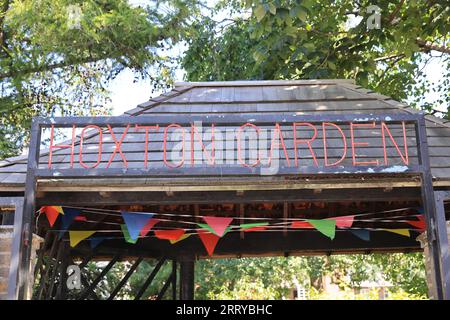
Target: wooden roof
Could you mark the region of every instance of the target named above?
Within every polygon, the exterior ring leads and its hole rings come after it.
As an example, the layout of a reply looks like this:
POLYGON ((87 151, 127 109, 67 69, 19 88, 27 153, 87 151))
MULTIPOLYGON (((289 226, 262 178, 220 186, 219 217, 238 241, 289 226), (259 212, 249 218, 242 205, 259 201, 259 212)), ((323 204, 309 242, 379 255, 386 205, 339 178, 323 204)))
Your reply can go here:
MULTIPOLYGON (((127 116, 135 116, 159 114, 174 114, 183 119, 193 114, 244 114, 249 113, 281 114, 293 113, 309 115, 332 114, 369 114, 416 113, 417 111, 404 104, 356 85, 352 80, 298 80, 294 81, 245 81, 178 83, 172 90, 148 101, 126 112, 127 116)), ((39 190, 47 191, 60 189, 78 191, 97 190, 120 191, 126 186, 129 191, 135 190, 158 191, 164 190, 181 191, 189 185, 192 191, 210 190, 261 189, 316 188, 319 183, 324 188, 337 188, 336 181, 295 180, 291 181, 271 176, 247 177, 237 184, 235 179, 229 182, 226 178, 210 177, 191 179, 182 178, 172 179, 84 179, 80 181, 69 180, 61 181, 54 180, 40 181, 39 190)), ((450 186, 450 123, 446 123, 441 119, 431 116, 426 117, 430 158, 435 186, 450 186)), ((22 191, 24 187, 27 156, 20 156, 0 161, 0 191, 22 191)), ((397 180, 386 177, 386 181, 380 178, 376 181, 364 180, 357 178, 339 182, 339 188, 375 187, 383 183, 387 186, 417 186, 419 182, 410 179, 397 180)), ((134 141, 124 141, 123 146, 127 159, 141 161, 142 153, 142 145, 134 141)), ((57 150, 54 159, 62 166, 67 164, 69 160, 68 150, 57 150)), ((374 148, 381 147, 381 141, 373 141, 372 149, 368 148, 361 151, 361 156, 372 157, 374 148)), ((162 158, 162 152, 157 152, 151 156, 159 162, 162 158)), ((104 145, 104 150, 113 150, 114 145, 111 141, 104 145)), ((157 149, 161 144, 162 133, 154 143, 157 149)), ((41 158, 43 164, 48 158, 44 151, 41 158)), ((417 160, 417 154, 412 152, 412 161, 417 160)), ((120 158, 116 157, 117 165, 121 165, 120 158)), ((293 152, 292 144, 288 146, 289 152, 293 152)), ((97 157, 93 150, 92 159, 97 157)), ((415 137, 407 136, 413 142, 415 137)), ((107 162, 109 157, 101 160, 107 162)))

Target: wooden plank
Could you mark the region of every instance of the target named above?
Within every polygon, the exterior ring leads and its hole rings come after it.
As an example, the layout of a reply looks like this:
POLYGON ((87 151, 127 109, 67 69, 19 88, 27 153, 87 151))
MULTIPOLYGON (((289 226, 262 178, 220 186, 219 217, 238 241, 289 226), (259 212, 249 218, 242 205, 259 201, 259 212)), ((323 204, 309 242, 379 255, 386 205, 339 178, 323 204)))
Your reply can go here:
POLYGON ((236 191, 221 191, 209 192, 195 191, 180 193, 174 198, 162 192, 136 192, 122 193, 112 192, 108 194, 100 192, 92 192, 88 194, 84 192, 55 192, 42 195, 42 197, 37 199, 38 205, 73 205, 77 206, 81 204, 109 205, 128 204, 144 204, 148 205, 155 204, 196 204, 219 203, 253 203, 276 202, 315 201, 373 201, 416 200, 420 196, 416 188, 394 188, 391 192, 387 193, 379 189, 372 189, 369 188, 361 190, 353 190, 343 193, 342 190, 325 189, 320 193, 315 193, 314 190, 289 190, 279 191, 271 190, 245 191, 245 197, 236 195, 236 191))

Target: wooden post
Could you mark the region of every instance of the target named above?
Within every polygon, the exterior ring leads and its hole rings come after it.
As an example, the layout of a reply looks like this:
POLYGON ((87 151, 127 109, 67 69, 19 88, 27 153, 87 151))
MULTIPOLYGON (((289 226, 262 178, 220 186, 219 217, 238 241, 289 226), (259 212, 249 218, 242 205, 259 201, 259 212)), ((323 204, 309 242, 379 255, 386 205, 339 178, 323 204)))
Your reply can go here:
POLYGON ((180 300, 194 300, 194 282, 195 274, 194 276, 195 268, 195 257, 191 255, 181 257, 179 260, 180 264, 180 300))

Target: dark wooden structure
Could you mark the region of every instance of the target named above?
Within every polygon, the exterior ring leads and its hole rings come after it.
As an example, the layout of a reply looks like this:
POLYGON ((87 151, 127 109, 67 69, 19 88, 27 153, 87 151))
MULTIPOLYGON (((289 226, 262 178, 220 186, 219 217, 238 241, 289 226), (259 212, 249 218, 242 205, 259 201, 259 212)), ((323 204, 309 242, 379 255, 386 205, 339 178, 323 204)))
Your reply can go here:
MULTIPOLYGON (((95 225, 76 221, 77 230, 108 229, 120 219, 114 212, 119 210, 173 214, 167 223, 171 227, 179 227, 175 216, 180 215, 194 223, 209 215, 238 217, 242 220, 264 218, 284 222, 294 218, 318 219, 352 215, 371 218, 355 222, 355 227, 379 230, 386 228, 406 228, 404 221, 420 208, 426 216, 429 247, 433 257, 438 299, 450 299, 450 265, 446 232, 446 202, 450 185, 450 125, 437 118, 424 115, 388 98, 361 88, 346 80, 307 80, 301 81, 259 81, 192 83, 179 84, 172 91, 143 104, 119 117, 34 119, 29 156, 7 159, 0 164, 0 197, 25 197, 20 237, 23 244, 17 294, 23 298, 29 284, 29 240, 33 231, 45 238, 34 273, 40 274, 34 298, 60 299, 69 297, 65 284, 67 266, 77 260, 82 270, 91 259, 110 261, 95 279, 82 279, 83 287, 77 299, 96 299, 95 287, 118 260, 133 261, 127 273, 108 297, 112 300, 144 259, 154 259, 158 261, 138 295, 142 297, 164 263, 172 262, 172 272, 161 285, 160 299, 172 289, 171 298, 193 299, 194 267, 195 259, 208 257, 204 247, 197 238, 191 237, 175 245, 149 236, 132 246, 121 239, 108 239, 94 249, 84 242, 74 248, 68 247, 67 237, 59 238, 42 219, 36 224, 36 209, 45 205, 80 207, 95 225), (222 147, 241 144, 235 128, 271 130, 278 122, 284 140, 276 173, 267 172, 254 156, 251 144, 245 144, 238 154, 226 155, 223 162, 212 166, 202 161, 208 153, 201 148, 195 152, 189 148, 197 137, 195 131, 190 131, 193 138, 187 138, 184 162, 178 159, 167 166, 168 151, 173 149, 180 138, 168 139, 168 127, 174 124, 190 129, 200 123, 204 130, 215 126, 216 130, 226 133, 228 127, 234 134, 216 137, 222 147), (42 136, 47 137, 51 128, 73 128, 74 125, 90 129, 82 133, 77 132, 74 139, 46 150, 41 145, 42 136), (342 134, 335 130, 328 131, 311 129, 314 124, 323 129, 323 122, 338 124, 342 134), (343 144, 349 138, 352 144, 345 147, 352 156, 342 157, 343 144), (382 122, 389 126, 391 135, 385 140, 382 122), (144 126, 157 126, 161 129, 149 135, 144 126), (402 147, 408 147, 409 159, 405 161, 402 147), (288 129, 294 123, 299 124, 298 131, 288 129), (327 166, 331 161, 340 165, 327 166), (355 129, 353 123, 363 125, 355 129)), ((359 239, 346 230, 338 230, 335 240, 330 240, 316 231, 295 232, 286 226, 276 231, 246 233, 232 232, 221 240, 213 256, 222 257, 418 251, 420 247, 416 239, 385 232, 374 232, 369 242, 359 239)), ((271 134, 265 144, 274 143, 271 134)))

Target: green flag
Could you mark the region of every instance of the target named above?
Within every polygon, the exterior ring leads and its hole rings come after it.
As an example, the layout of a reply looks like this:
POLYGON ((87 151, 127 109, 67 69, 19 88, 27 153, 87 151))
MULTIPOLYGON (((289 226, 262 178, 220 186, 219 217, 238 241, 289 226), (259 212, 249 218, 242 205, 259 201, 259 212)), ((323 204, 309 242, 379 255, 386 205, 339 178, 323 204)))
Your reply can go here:
POLYGON ((126 241, 127 242, 133 244, 135 244, 137 242, 138 238, 137 238, 134 240, 132 239, 130 235, 127 227, 126 224, 121 224, 121 228, 126 241))
POLYGON ((240 227, 242 230, 250 229, 251 228, 263 226, 266 226, 270 223, 266 222, 260 222, 258 223, 253 223, 241 224, 240 227))
MULTIPOLYGON (((218 236, 218 234, 207 224, 198 223, 198 227, 199 226, 203 229, 207 230, 212 233, 218 236)), ((230 225, 229 228, 228 226, 223 234, 222 237, 226 235, 231 229, 230 225)))
POLYGON ((317 230, 326 236, 333 240, 335 236, 336 222, 336 220, 321 220, 307 219, 306 221, 316 228, 317 230))

